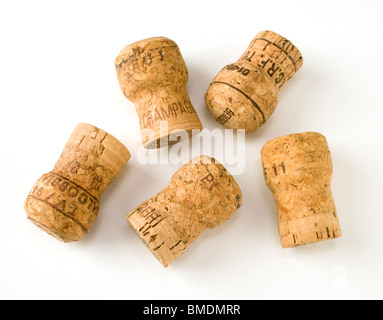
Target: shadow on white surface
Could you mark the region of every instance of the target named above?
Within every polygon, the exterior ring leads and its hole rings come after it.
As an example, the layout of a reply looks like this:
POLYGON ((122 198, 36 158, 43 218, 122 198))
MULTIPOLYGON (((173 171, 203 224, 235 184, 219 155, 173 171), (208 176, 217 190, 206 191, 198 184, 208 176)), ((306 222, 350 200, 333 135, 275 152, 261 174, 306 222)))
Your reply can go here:
POLYGON ((92 228, 80 243, 83 245, 90 245, 94 242, 104 246, 109 246, 114 245, 119 242, 125 242, 136 236, 134 232, 129 232, 131 229, 126 219, 126 215, 137 206, 148 198, 154 195, 150 193, 150 188, 139 181, 146 181, 155 185, 156 179, 147 171, 138 166, 134 166, 128 162, 128 164, 122 170, 118 176, 109 187, 102 197, 100 203, 100 209, 99 214, 92 228), (127 235, 130 239, 125 239, 127 235))

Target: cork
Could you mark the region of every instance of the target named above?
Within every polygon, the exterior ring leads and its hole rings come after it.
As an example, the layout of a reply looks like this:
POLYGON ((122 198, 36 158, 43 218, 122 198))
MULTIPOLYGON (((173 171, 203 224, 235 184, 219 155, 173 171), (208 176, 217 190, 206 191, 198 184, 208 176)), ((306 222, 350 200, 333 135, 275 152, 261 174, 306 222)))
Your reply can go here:
POLYGON ((155 37, 136 42, 125 47, 115 59, 115 66, 121 90, 126 97, 135 104, 140 124, 142 141, 145 148, 157 148, 175 143, 192 136, 194 128, 197 132, 203 129, 198 116, 191 102, 186 89, 186 84, 188 80, 188 71, 178 45, 173 41, 164 37, 155 37))
POLYGON ((24 206, 28 219, 43 230, 60 241, 69 242, 81 240, 91 227, 96 219, 99 209, 99 202, 103 193, 129 160, 130 154, 126 147, 110 134, 89 124, 80 123, 75 128, 64 148, 60 157, 52 171, 43 175, 34 185, 28 196, 24 206))
POLYGON ((182 167, 172 176, 170 184, 156 195, 141 204, 127 215, 128 222, 156 258, 166 267, 181 255, 198 237, 204 230, 215 228, 230 218, 235 211, 241 206, 242 200, 241 190, 235 180, 221 164, 213 158, 201 156, 193 159, 182 167))
POLYGON ((305 132, 303 133, 293 134, 274 139, 266 143, 261 150, 261 156, 265 180, 268 187, 272 192, 275 200, 278 218, 280 239, 283 248, 288 248, 340 237, 342 234, 330 186, 333 170, 330 151, 326 138, 318 132, 305 132))
POLYGON ((230 129, 244 129, 246 133, 255 132, 271 115, 277 106, 279 90, 285 85, 302 66, 303 60, 301 53, 289 40, 271 31, 262 31, 256 35, 246 50, 237 62, 225 66, 218 74, 210 85, 205 95, 205 101, 208 109, 214 118, 221 124, 230 129))

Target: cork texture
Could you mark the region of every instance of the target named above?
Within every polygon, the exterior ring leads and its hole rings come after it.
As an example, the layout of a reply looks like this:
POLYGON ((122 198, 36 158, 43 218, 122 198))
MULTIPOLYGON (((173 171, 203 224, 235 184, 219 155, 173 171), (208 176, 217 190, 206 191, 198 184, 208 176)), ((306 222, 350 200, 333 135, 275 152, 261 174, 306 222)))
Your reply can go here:
POLYGON ((201 156, 194 159, 179 169, 172 177, 169 186, 153 197, 143 203, 127 215, 128 222, 157 259, 166 267, 181 255, 198 237, 204 230, 215 228, 230 218, 233 213, 241 206, 242 200, 241 190, 234 179, 221 164, 214 159, 206 156, 201 156))
POLYGON ((288 248, 340 237, 342 235, 335 205, 330 186, 333 170, 330 151, 325 136, 315 132, 306 132, 281 137, 267 142, 261 150, 261 156, 265 181, 268 187, 272 192, 275 200, 279 225, 279 231, 282 247, 288 248))
MULTIPOLYGON (((120 87, 125 96, 135 104, 140 124, 143 143, 146 148, 156 148, 181 141, 172 138, 168 139, 170 134, 181 131, 187 133, 186 138, 193 134, 193 129, 203 130, 198 116, 191 102, 186 89, 186 84, 188 80, 188 71, 178 46, 174 41, 164 37, 156 37, 139 41, 129 45, 123 49, 115 60, 115 65, 120 87), (167 128, 161 130, 161 122, 167 122, 167 128)), ((182 139, 186 136, 179 135, 182 139)))
POLYGON ((91 227, 96 219, 99 209, 99 203, 101 196, 130 158, 130 154, 123 144, 111 135, 104 131, 88 124, 80 123, 74 130, 64 148, 62 153, 53 170, 45 174, 36 182, 28 196, 24 206, 28 219, 52 236, 64 242, 69 242, 81 240, 91 227))
POLYGON ((274 111, 278 102, 278 92, 293 75, 301 68, 303 61, 300 51, 287 39, 271 31, 262 31, 256 35, 244 53, 237 62, 225 66, 218 74, 210 85, 205 95, 205 100, 208 110, 217 121, 226 127, 232 129, 245 129, 245 133, 252 133, 265 123, 274 111))

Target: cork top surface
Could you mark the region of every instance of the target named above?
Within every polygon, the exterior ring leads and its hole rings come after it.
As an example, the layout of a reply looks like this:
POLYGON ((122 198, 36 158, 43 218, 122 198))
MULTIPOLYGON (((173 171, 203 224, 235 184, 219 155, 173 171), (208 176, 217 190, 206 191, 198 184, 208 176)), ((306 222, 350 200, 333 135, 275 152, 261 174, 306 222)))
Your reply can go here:
POLYGON ((160 47, 178 47, 178 45, 172 40, 166 37, 153 37, 137 41, 128 45, 121 50, 119 55, 116 57, 115 62, 116 65, 120 64, 124 59, 134 54, 138 54, 143 52, 147 50, 153 50, 160 47))
MULTIPOLYGON (((303 142, 310 139, 319 139, 320 141, 324 141, 327 143, 326 137, 321 134, 317 132, 304 132, 300 133, 296 133, 283 136, 270 140, 264 144, 264 145, 261 150, 261 154, 264 154, 274 149, 275 151, 283 145, 287 143, 293 144, 296 142, 303 142)), ((282 150, 278 150, 282 152, 284 151, 282 150)))
POLYGON ((138 41, 123 48, 115 60, 115 66, 121 90, 128 99, 134 102, 137 100, 146 101, 152 96, 151 92, 157 92, 165 87, 173 88, 173 91, 179 91, 185 86, 188 79, 188 73, 186 65, 178 46, 174 41, 164 37, 155 37, 138 41))
POLYGON ((306 132, 288 134, 268 141, 263 145, 261 152, 263 152, 262 150, 268 148, 273 147, 282 143, 286 142, 301 141, 307 138, 314 137, 325 139, 327 138, 322 134, 318 132, 310 131, 306 132))
POLYGON ((185 211, 191 209, 187 216, 191 216, 193 212, 197 212, 195 223, 199 223, 204 225, 208 228, 215 228, 230 218, 233 213, 242 205, 242 194, 240 188, 235 180, 225 167, 215 159, 204 155, 195 158, 175 172, 172 177, 169 189, 175 193, 179 201, 185 204, 185 211))
POLYGON ((183 61, 178 45, 171 39, 164 37, 153 37, 147 39, 141 40, 128 45, 121 50, 115 61, 115 66, 118 73, 122 71, 126 73, 131 74, 130 81, 135 80, 137 81, 142 80, 153 80, 158 68, 167 68, 167 66, 173 64, 178 65, 177 60, 183 61), (153 69, 155 69, 153 75, 145 75, 143 74, 149 72, 153 69))

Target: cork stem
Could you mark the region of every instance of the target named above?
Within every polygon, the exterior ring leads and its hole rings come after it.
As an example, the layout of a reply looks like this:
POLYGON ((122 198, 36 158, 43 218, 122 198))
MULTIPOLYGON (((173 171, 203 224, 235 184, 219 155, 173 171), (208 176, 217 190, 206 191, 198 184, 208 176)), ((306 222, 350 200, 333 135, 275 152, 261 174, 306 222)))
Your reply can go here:
POLYGON ((262 31, 257 34, 239 60, 251 63, 253 66, 264 70, 269 77, 273 80, 278 90, 280 90, 295 74, 301 67, 303 63, 303 59, 299 50, 290 41, 276 33, 271 31, 262 31))
POLYGON ((191 102, 185 86, 173 86, 165 85, 151 90, 150 96, 144 92, 136 96, 134 102, 136 107, 136 111, 140 120, 140 124, 142 140, 145 148, 152 149, 174 144, 192 136, 193 132, 197 132, 202 129, 202 125, 191 102), (178 136, 174 137, 175 133, 178 136))

